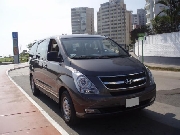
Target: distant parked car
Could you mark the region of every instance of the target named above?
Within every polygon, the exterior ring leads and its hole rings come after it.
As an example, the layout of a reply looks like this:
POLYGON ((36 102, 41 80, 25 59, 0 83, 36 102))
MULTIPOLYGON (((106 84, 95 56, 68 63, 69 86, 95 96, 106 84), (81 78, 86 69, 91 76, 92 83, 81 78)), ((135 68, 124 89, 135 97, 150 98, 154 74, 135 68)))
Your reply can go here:
POLYGON ((115 114, 128 111, 142 109, 150 105, 155 101, 156 93, 156 85, 149 69, 136 59, 133 57, 119 45, 109 38, 103 36, 93 35, 63 35, 47 38, 42 40, 33 45, 29 53, 31 58, 29 62, 30 74, 30 83, 32 92, 35 96, 39 95, 41 91, 57 102, 61 108, 63 118, 67 124, 74 124, 77 122, 77 118, 81 118, 104 115, 115 114))

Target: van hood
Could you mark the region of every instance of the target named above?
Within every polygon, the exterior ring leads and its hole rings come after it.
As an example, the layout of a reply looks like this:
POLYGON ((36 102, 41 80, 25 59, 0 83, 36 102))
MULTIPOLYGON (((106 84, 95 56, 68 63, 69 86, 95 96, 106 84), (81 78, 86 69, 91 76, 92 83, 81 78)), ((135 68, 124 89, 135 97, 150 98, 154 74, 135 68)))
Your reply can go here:
POLYGON ((71 67, 77 70, 83 74, 89 76, 107 76, 114 75, 127 74, 136 73, 140 72, 145 71, 145 66, 139 61, 133 57, 126 57, 124 58, 120 58, 102 59, 71 59, 71 67))

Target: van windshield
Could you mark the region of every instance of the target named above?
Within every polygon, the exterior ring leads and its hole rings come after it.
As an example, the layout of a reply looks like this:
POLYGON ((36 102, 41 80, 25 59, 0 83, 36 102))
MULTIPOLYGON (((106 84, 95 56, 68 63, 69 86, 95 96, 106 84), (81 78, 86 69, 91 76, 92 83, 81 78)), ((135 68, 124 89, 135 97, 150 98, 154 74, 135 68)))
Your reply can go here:
POLYGON ((69 57, 73 59, 87 59, 100 58, 104 58, 121 57, 128 57, 129 55, 128 53, 121 48, 118 44, 107 38, 67 38, 65 39, 61 39, 63 45, 66 52, 68 56, 69 57))

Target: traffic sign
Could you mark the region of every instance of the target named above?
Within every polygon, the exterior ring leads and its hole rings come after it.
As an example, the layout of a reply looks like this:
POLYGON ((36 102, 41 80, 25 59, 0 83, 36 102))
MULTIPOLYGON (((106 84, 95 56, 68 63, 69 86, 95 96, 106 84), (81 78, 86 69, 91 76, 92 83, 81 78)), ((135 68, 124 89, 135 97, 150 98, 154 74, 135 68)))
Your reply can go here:
POLYGON ((138 33, 138 37, 144 37, 145 35, 145 33, 138 33))
POLYGON ((18 47, 18 39, 13 39, 13 47, 18 47))
POLYGON ((18 32, 12 32, 13 43, 13 47, 14 59, 14 64, 18 64, 19 62, 19 55, 18 42, 18 32))
POLYGON ((12 32, 12 35, 13 39, 18 39, 18 32, 12 32))
POLYGON ((15 55, 19 55, 19 51, 18 47, 13 47, 14 56, 15 55))
POLYGON ((141 40, 144 40, 144 37, 140 37, 137 39, 141 40))

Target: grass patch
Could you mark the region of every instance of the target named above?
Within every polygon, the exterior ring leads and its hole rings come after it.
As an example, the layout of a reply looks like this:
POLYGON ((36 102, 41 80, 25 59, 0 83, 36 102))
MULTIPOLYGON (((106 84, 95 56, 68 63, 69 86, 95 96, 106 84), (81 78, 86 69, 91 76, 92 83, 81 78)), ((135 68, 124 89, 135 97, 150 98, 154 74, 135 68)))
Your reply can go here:
POLYGON ((0 58, 0 62, 12 62, 13 60, 13 58, 0 58))
POLYGON ((166 68, 162 67, 153 67, 146 65, 148 68, 154 70, 167 71, 180 72, 180 69, 175 68, 171 67, 167 68, 169 67, 166 68))
MULTIPOLYGON (((5 62, 13 62, 14 61, 13 58, 5 57, 7 58, 0 58, 0 63, 5 62)), ((28 61, 28 57, 20 57, 19 61, 21 62, 19 63, 23 63, 28 61)))

